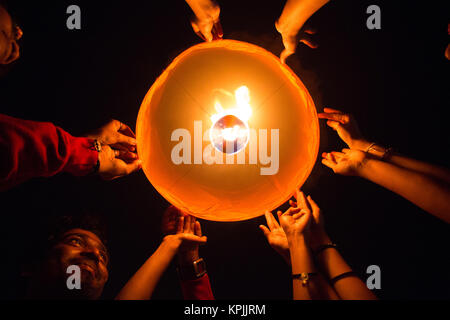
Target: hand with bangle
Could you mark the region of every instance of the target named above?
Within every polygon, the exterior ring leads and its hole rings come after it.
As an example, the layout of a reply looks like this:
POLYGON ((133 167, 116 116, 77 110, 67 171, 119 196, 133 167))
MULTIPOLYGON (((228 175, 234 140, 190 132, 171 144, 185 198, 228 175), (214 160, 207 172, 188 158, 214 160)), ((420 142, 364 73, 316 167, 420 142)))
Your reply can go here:
POLYGON ((392 152, 392 148, 385 148, 375 142, 371 142, 365 139, 362 135, 358 125, 353 115, 342 112, 342 111, 330 108, 324 108, 324 112, 318 114, 319 119, 327 119, 327 125, 337 132, 339 136, 347 145, 352 150, 356 150, 367 153, 376 159, 383 160, 389 157, 392 152))
POLYGON ((392 148, 386 148, 363 138, 353 117, 338 110, 324 107, 324 112, 317 115, 322 119, 327 119, 327 125, 337 132, 340 138, 348 145, 349 149, 345 148, 340 152, 335 151, 322 153, 322 163, 333 170, 336 174, 361 177, 379 185, 397 194, 410 201, 422 209, 450 224, 450 169, 414 159, 393 152, 392 148))
POLYGON ((289 201, 291 207, 303 208, 310 211, 312 216, 306 240, 311 251, 311 255, 314 261, 315 265, 320 271, 317 275, 319 285, 322 291, 321 297, 328 299, 367 299, 376 298, 367 288, 363 282, 356 275, 343 259, 337 249, 337 246, 331 240, 327 234, 324 227, 324 219, 320 208, 314 200, 309 196, 307 197, 300 191, 295 194, 296 201, 289 201))
POLYGON ((141 169, 141 162, 136 153, 136 142, 135 135, 129 126, 117 120, 111 120, 105 125, 91 133, 84 136, 93 140, 92 149, 98 152, 98 159, 97 164, 93 167, 93 172, 96 173, 105 180, 111 180, 125 176, 141 169))

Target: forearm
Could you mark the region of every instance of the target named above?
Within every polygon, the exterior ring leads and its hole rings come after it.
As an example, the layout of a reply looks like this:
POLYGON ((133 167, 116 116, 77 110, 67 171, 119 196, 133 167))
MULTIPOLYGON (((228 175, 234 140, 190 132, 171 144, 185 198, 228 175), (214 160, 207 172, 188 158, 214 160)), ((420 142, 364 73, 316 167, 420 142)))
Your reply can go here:
MULTIPOLYGON (((336 281, 333 285, 334 289, 341 299, 347 300, 367 300, 376 299, 376 298, 361 279, 355 275, 351 275, 336 281)), ((317 259, 318 264, 328 279, 331 280, 339 276, 352 271, 351 267, 346 262, 337 250, 333 248, 329 248, 318 254, 317 259)))
POLYGON ((146 300, 150 299, 155 288, 160 278, 171 262, 177 251, 175 247, 166 241, 163 241, 155 252, 133 276, 126 284, 119 293, 116 298, 118 300, 146 300))
POLYGON ((420 173, 427 175, 436 179, 441 180, 447 183, 450 183, 450 170, 445 168, 407 157, 398 153, 386 154, 390 152, 384 147, 377 144, 371 143, 366 140, 360 140, 354 142, 353 148, 366 152, 367 152, 372 156, 379 160, 382 160, 391 164, 420 173), (387 159, 382 159, 385 157, 387 159))
POLYGON ((282 33, 296 35, 302 27, 305 22, 318 10, 330 0, 288 0, 286 3, 281 15, 277 22, 277 26, 278 30, 282 33))
POLYGON ((210 19, 214 19, 214 20, 219 18, 220 10, 215 2, 211 0, 186 0, 186 1, 198 19, 203 20, 210 19))
POLYGON ((372 159, 368 159, 360 169, 358 175, 388 189, 400 195, 418 206, 424 210, 449 223, 450 223, 450 189, 448 184, 444 182, 438 181, 424 174, 413 171, 382 161, 372 159))
POLYGON ((409 158, 396 153, 387 159, 387 162, 401 167, 421 173, 450 184, 450 172, 448 169, 434 165, 424 162, 409 158))
MULTIPOLYGON (((352 272, 352 268, 345 261, 336 248, 329 248, 318 251, 322 245, 332 244, 332 241, 323 229, 319 229, 312 234, 311 241, 311 250, 316 253, 315 259, 317 266, 326 278, 327 282, 345 273, 352 272)), ((337 281, 330 287, 334 289, 330 294, 330 298, 351 299, 363 300, 364 299, 376 299, 376 298, 367 287, 355 274, 337 281), (337 297, 333 297, 333 293, 337 293, 337 297)))
MULTIPOLYGON (((293 275, 304 273, 316 273, 316 271, 310 251, 303 236, 293 238, 289 239, 289 244, 291 261, 292 271, 293 275)), ((307 285, 303 285, 302 281, 298 279, 293 279, 293 296, 294 300, 304 300, 321 299, 320 281, 317 276, 312 276, 307 285)))

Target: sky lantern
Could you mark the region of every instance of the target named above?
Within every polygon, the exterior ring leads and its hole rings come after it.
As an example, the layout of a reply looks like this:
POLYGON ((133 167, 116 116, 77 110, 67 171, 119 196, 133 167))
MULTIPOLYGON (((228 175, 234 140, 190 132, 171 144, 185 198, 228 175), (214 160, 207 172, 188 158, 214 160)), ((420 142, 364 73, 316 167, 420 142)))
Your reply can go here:
POLYGON ((249 43, 232 40, 220 40, 193 46, 176 57, 150 88, 141 106, 137 121, 138 154, 143 163, 143 169, 149 181, 164 198, 177 207, 198 218, 216 221, 236 221, 250 219, 264 214, 265 210, 272 210, 286 202, 308 177, 316 160, 319 144, 319 124, 313 100, 298 77, 274 55, 262 48, 249 43))

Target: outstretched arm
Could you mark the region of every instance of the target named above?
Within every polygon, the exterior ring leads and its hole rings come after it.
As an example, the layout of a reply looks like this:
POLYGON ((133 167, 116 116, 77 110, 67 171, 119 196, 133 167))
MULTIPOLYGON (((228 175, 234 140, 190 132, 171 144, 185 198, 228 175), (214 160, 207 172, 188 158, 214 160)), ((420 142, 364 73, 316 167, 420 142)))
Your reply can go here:
MULTIPOLYGON (((214 298, 209 277, 206 271, 205 263, 199 254, 199 247, 198 243, 194 242, 183 244, 178 252, 178 274, 183 295, 185 300, 214 300, 214 298)), ((176 222, 179 218, 184 216, 185 222, 190 227, 188 231, 193 234, 199 237, 203 236, 200 223, 195 217, 186 214, 174 206, 170 206, 163 215, 162 220, 162 230, 164 234, 176 234, 176 222)))
POLYGON ((382 186, 396 193, 415 204, 424 210, 449 223, 450 223, 450 185, 442 180, 438 180, 425 174, 400 167, 390 163, 378 160, 361 151, 348 149, 344 149, 340 152, 324 153, 322 163, 331 168, 334 172, 339 174, 359 176, 382 186))
POLYGON ((220 7, 215 1, 211 0, 185 0, 191 8, 195 15, 195 19, 191 22, 194 32, 205 41, 210 42, 213 40, 217 40, 223 38, 223 33, 222 28, 220 22, 220 7))
POLYGON ((190 226, 184 222, 184 217, 180 217, 178 224, 178 233, 175 235, 169 235, 164 238, 161 244, 155 252, 134 275, 126 284, 119 293, 116 298, 118 300, 146 300, 150 299, 157 284, 162 275, 178 251, 183 242, 191 242, 206 243, 206 237, 199 237, 194 235, 187 230, 190 226))
MULTIPOLYGON (((281 15, 275 25, 278 32, 282 35, 283 43, 285 48, 281 54, 280 57, 283 63, 284 63, 287 57, 293 54, 296 50, 297 45, 300 40, 298 35, 305 22, 318 10, 330 0, 287 0, 287 1, 281 15)), ((303 41, 308 45, 314 47, 307 42, 303 41)))
POLYGON ((92 172, 98 158, 98 153, 93 147, 93 139, 74 137, 62 129, 48 122, 39 122, 20 119, 0 114, 0 191, 6 190, 27 180, 36 177, 49 177, 61 172, 68 172, 74 175, 81 176, 92 172))
POLYGON ((329 108, 324 108, 324 112, 319 114, 319 118, 328 119, 327 124, 336 131, 342 140, 348 145, 350 149, 345 149, 341 152, 324 153, 322 162, 338 174, 360 176, 380 185, 400 195, 428 212, 445 221, 450 223, 450 173, 448 169, 409 158, 399 154, 390 154, 389 150, 362 137, 355 120, 352 116, 341 111, 329 108))
POLYGON ((291 206, 298 206, 312 211, 313 218, 311 222, 309 238, 309 244, 314 256, 317 266, 325 277, 332 285, 334 289, 328 290, 333 298, 356 300, 365 300, 376 299, 375 295, 370 291, 357 275, 353 273, 351 268, 345 261, 332 243, 325 230, 324 225, 324 221, 321 210, 315 201, 309 196, 305 198, 303 192, 295 194, 297 202, 290 201, 291 206))
POLYGON ((84 137, 75 137, 59 127, 49 122, 41 122, 19 119, 0 114, 0 191, 6 190, 32 178, 39 177, 49 177, 62 172, 66 172, 78 176, 83 176, 94 172, 95 167, 100 176, 105 179, 111 179, 126 175, 140 169, 140 163, 135 152, 136 142, 134 138, 134 134, 129 127, 116 120, 111 121, 91 135, 84 137), (99 147, 95 148, 95 139, 98 143, 99 147))
POLYGON ((319 118, 328 120, 327 124, 338 133, 339 137, 347 144, 349 148, 366 152, 375 158, 413 171, 427 175, 436 179, 450 183, 450 170, 431 164, 413 159, 397 153, 391 153, 391 150, 386 148, 363 137, 354 118, 351 114, 347 114, 339 110, 328 108, 324 108, 324 112, 319 114, 319 118))
MULTIPOLYGON (((289 208, 285 213, 278 212, 280 223, 285 233, 289 248, 289 253, 292 270, 293 280, 293 291, 295 300, 324 299, 337 299, 338 297, 334 291, 316 268, 309 245, 309 235, 311 231, 312 217, 312 212, 309 207, 300 205, 289 208), (310 278, 305 280, 305 277, 310 278)), ((299 190, 296 195, 300 195, 299 190)))

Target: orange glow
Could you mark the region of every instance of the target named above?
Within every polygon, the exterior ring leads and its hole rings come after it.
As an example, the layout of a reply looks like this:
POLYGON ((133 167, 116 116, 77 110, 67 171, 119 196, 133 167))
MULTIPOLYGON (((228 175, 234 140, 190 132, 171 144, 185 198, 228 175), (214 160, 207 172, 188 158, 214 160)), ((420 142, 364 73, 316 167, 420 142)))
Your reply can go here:
POLYGON ((164 198, 177 207, 199 218, 217 221, 235 221, 253 218, 264 214, 265 210, 273 210, 288 200, 297 188, 303 184, 311 172, 317 156, 319 144, 319 127, 315 106, 307 90, 296 75, 274 55, 262 48, 248 43, 231 40, 220 40, 193 46, 178 56, 154 83, 145 97, 138 115, 136 130, 139 156, 143 163, 143 169, 150 182, 164 198), (221 153, 215 143, 211 144, 213 124, 219 125, 224 141, 236 140, 232 152, 221 153))

